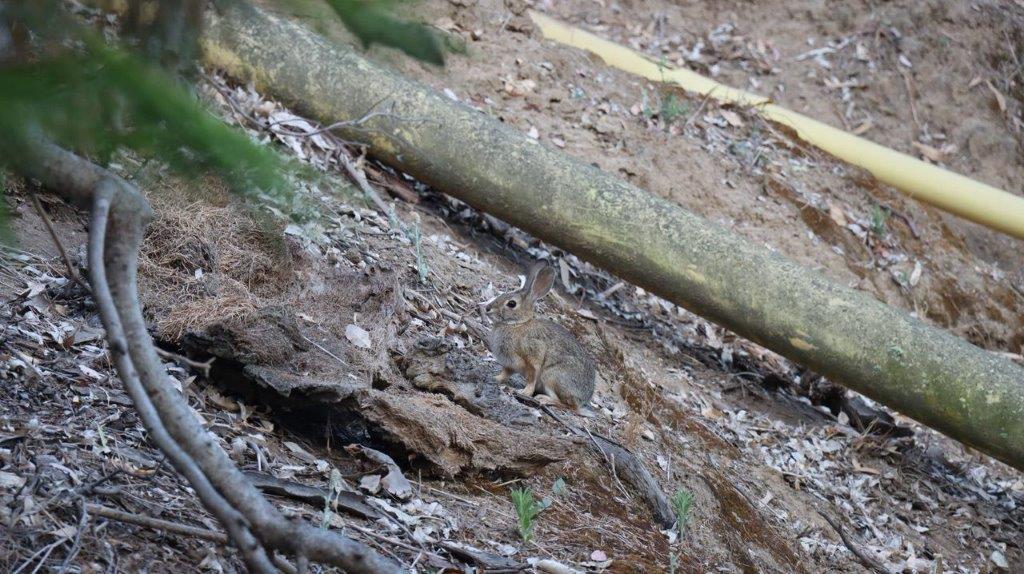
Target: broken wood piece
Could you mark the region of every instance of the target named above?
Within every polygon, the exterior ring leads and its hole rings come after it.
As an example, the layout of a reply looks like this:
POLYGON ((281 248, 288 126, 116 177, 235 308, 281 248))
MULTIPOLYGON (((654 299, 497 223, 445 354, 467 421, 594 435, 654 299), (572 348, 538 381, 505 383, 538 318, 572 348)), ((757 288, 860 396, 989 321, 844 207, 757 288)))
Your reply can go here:
POLYGON ((373 461, 386 466, 388 470, 387 474, 380 480, 380 484, 388 494, 402 501, 412 496, 412 485, 395 462, 391 457, 377 450, 357 444, 353 444, 345 448, 351 454, 361 453, 365 457, 373 461))
POLYGON ((486 363, 464 348, 460 348, 449 340, 437 337, 424 337, 417 341, 414 350, 404 360, 404 374, 417 388, 442 394, 472 413, 505 425, 530 425, 536 421, 536 412, 525 407, 502 391, 494 379, 498 372, 498 367, 492 363, 486 363))
POLYGON ((364 417, 371 427, 381 434, 384 441, 398 445, 447 476, 453 476, 468 471, 498 472, 521 476, 532 474, 547 464, 565 459, 568 455, 570 444, 567 440, 531 430, 511 428, 471 413, 442 395, 422 392, 369 389, 356 394, 357 405, 351 410, 364 417))
POLYGON ((442 541, 439 545, 458 559, 473 564, 483 572, 505 571, 518 572, 524 570, 524 565, 510 558, 495 553, 484 551, 468 545, 453 541, 442 541))
MULTIPOLYGON (((406 361, 406 371, 416 360, 422 368, 410 372, 423 385, 425 380, 414 375, 455 372, 465 375, 464 381, 473 383, 450 388, 449 397, 408 388, 408 382, 392 365, 391 359, 377 355, 386 351, 368 351, 350 346, 344 349, 353 365, 364 360, 364 371, 352 371, 310 349, 300 335, 303 328, 288 309, 268 308, 259 310, 254 319, 231 320, 209 326, 200 333, 188 333, 182 342, 191 353, 221 357, 214 365, 213 379, 231 384, 235 392, 252 396, 286 413, 296 431, 320 433, 331 419, 347 420, 333 437, 344 444, 355 443, 373 445, 381 451, 402 452, 447 477, 470 471, 497 472, 522 476, 532 473, 544 465, 567 458, 570 442, 528 429, 512 429, 500 423, 533 416, 491 384, 480 397, 475 392, 491 372, 479 360, 464 353, 445 355, 442 344, 437 353, 413 353, 418 359, 406 361), (371 388, 371 376, 395 383, 383 389, 371 388), (297 375, 296 361, 301 361, 304 375, 297 375)), ((324 339, 325 344, 345 346, 337 334, 334 341, 324 339)), ((372 308, 362 307, 366 317, 373 317, 372 308)), ((384 291, 385 299, 393 292, 384 291)))
POLYGON ((223 545, 228 544, 228 539, 225 533, 207 529, 190 526, 183 524, 127 512, 95 504, 89 503, 85 506, 87 513, 120 522, 200 539, 223 545))
POLYGON ((675 522, 676 518, 667 499, 656 481, 643 465, 638 458, 625 448, 610 440, 595 434, 592 443, 597 451, 611 461, 617 474, 639 491, 660 525, 665 528, 671 527, 675 522))
POLYGON ((332 510, 341 510, 360 518, 371 520, 376 520, 383 517, 381 513, 366 502, 366 497, 358 493, 349 491, 340 491, 333 494, 328 490, 274 477, 265 473, 246 471, 245 475, 256 488, 265 493, 301 501, 321 509, 328 500, 332 503, 332 510))
POLYGON ((872 557, 863 549, 853 541, 837 521, 824 512, 819 510, 818 512, 822 517, 837 533, 844 544, 865 567, 877 574, 889 574, 889 570, 884 567, 877 559, 872 557))

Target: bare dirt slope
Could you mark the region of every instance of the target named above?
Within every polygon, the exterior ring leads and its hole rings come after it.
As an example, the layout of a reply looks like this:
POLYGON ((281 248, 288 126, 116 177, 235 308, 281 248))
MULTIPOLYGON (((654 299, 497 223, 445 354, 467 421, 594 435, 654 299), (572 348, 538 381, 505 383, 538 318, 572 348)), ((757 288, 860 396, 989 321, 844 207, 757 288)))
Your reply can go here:
MULTIPOLYGON (((216 357, 210 374, 168 362, 171 377, 236 461, 248 470, 325 489, 336 469, 359 509, 325 512, 322 503, 276 498, 287 511, 340 528, 422 572, 475 562, 457 544, 475 545, 492 567, 530 569, 542 558, 593 571, 632 572, 767 572, 865 572, 850 547, 866 553, 891 572, 992 572, 1024 569, 1024 477, 910 422, 857 403, 875 422, 864 432, 826 381, 549 246, 373 164, 364 165, 374 180, 401 197, 393 214, 378 212, 333 177, 297 182, 299 212, 322 215, 288 218, 230 197, 213 181, 182 182, 126 159, 120 162, 148 193, 159 212, 142 257, 143 298, 159 342, 198 359, 216 357), (572 331, 600 359, 595 419, 560 416, 632 450, 666 493, 689 490, 695 500, 684 540, 663 529, 634 487, 550 417, 511 398, 512 389, 492 384, 495 364, 470 326, 479 302, 517 284, 521 266, 541 257, 559 269, 559 288, 542 309, 572 331), (522 485, 551 502, 538 518, 533 542, 521 544, 508 492, 522 485), (382 467, 343 448, 353 442, 393 455, 412 484, 408 493, 381 488, 382 467), (895 423, 915 432, 910 438, 877 433, 895 423)), ((467 39, 470 51, 443 70, 422 68, 384 52, 375 55, 576 155, 587 158, 846 283, 857 285, 993 349, 1020 353, 1020 256, 1010 241, 925 209, 808 150, 738 109, 741 126, 733 126, 722 111, 645 84, 534 37, 519 5, 482 1, 472 4, 424 3, 428 18, 467 39)), ((192 537, 155 532, 80 513, 82 501, 216 530, 179 478, 160 464, 105 357, 95 310, 85 292, 69 283, 19 186, 9 196, 20 247, 0 252, 4 294, 0 365, 0 564, 8 570, 137 571, 232 571, 240 567, 232 553, 192 537)), ((944 133, 959 149, 946 151, 951 166, 1019 193, 1022 167, 1015 139, 1020 90, 1013 95, 999 50, 1020 41, 1013 4, 927 10, 909 2, 879 7, 820 4, 800 9, 774 2, 746 4, 638 5, 587 3, 550 5, 547 10, 619 40, 670 55, 704 42, 696 65, 742 85, 752 77, 785 104, 831 121, 849 105, 822 78, 856 79, 868 88, 850 88, 850 125, 873 122, 866 135, 909 152, 915 140, 941 149, 944 133), (953 111, 967 98, 989 146, 974 152, 953 111), (991 109, 992 92, 965 87, 976 72, 1004 90, 1010 116, 991 109), (797 55, 851 35, 849 46, 824 56, 833 68, 797 55), (926 48, 939 42, 928 25, 955 35, 945 56, 926 48), (900 52, 911 62, 908 83, 896 67, 900 52), (909 83, 915 94, 914 113, 899 92, 909 83), (953 65, 964 86, 948 87, 953 65)), ((229 88, 217 79, 203 88, 225 117, 262 136, 286 111, 243 88, 229 88)), ((314 166, 338 167, 330 140, 272 135, 314 166)), ((73 254, 82 244, 82 222, 58 202, 45 203, 73 254)), ((292 120, 288 130, 313 130, 292 120)))
MULTIPOLYGON (((546 42, 523 14, 527 5, 518 0, 426 3, 428 21, 465 39, 468 52, 441 71, 396 58, 395 66, 577 157, 582 157, 782 253, 839 281, 872 293, 885 302, 908 309, 987 348, 1021 353, 1024 310, 1024 258, 1019 242, 917 203, 873 182, 866 174, 792 142, 775 128, 740 110, 740 118, 721 114, 715 105, 611 69, 580 51, 546 42)), ((554 16, 644 52, 669 65, 689 67, 731 85, 769 96, 780 104, 911 155, 923 157, 1018 195, 1024 193, 1022 101, 1024 97, 1024 8, 1013 2, 599 2, 583 0, 537 5, 554 16)))

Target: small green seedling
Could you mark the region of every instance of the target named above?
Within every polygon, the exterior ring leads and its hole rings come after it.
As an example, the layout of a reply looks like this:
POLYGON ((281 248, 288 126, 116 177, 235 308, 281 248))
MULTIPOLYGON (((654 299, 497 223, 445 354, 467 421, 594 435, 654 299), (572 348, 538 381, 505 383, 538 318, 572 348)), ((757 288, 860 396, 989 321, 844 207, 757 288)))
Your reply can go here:
MULTIPOLYGON (((684 489, 680 489, 675 492, 670 501, 677 517, 676 526, 678 536, 677 539, 680 544, 683 541, 686 527, 689 521, 693 501, 694 497, 692 493, 684 489)), ((669 557, 669 570, 670 574, 677 574, 680 562, 680 554, 676 552, 670 552, 669 557)))
POLYGON ((684 101, 680 101, 673 93, 669 93, 661 98, 661 108, 659 112, 659 116, 666 126, 671 125, 675 120, 689 111, 689 105, 684 101))
POLYGON ((412 229, 411 233, 408 234, 410 240, 413 244, 416 257, 416 268, 421 284, 427 284, 429 269, 424 256, 422 245, 422 237, 418 214, 416 214, 416 220, 412 229))
POLYGON ((889 215, 889 211, 881 206, 874 205, 871 214, 871 230, 877 237, 885 237, 887 230, 886 225, 889 215))
POLYGON ((676 526, 679 538, 681 541, 684 537, 686 527, 689 520, 689 516, 694 498, 692 493, 684 489, 679 489, 672 497, 671 502, 677 517, 676 526))
POLYGON ((511 499, 517 515, 518 521, 518 531, 524 543, 529 543, 532 539, 536 516, 543 510, 544 506, 534 499, 532 491, 528 488, 521 489, 512 489, 510 492, 511 499))

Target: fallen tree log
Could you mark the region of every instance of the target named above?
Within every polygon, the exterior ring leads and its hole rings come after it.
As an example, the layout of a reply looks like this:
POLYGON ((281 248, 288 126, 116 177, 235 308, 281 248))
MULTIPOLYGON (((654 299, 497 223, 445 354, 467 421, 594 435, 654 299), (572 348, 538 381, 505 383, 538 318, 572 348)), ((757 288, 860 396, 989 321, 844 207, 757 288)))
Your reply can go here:
POLYGON ((558 151, 545 147, 499 122, 372 63, 349 48, 332 44, 300 26, 243 3, 220 0, 208 15, 202 42, 205 62, 257 86, 326 124, 359 118, 385 99, 392 113, 376 116, 340 132, 347 139, 365 142, 376 157, 467 203, 516 225, 634 283, 1020 469, 1024 469, 1024 370, 1007 360, 973 346, 943 330, 933 328, 864 294, 837 286, 818 275, 685 210, 558 151))

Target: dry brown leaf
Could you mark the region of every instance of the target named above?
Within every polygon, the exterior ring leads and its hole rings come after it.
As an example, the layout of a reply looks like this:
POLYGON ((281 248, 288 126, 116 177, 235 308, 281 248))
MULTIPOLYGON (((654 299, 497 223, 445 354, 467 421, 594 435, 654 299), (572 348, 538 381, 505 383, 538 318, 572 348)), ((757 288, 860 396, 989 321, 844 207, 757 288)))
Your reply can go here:
POLYGON ((528 79, 522 79, 520 80, 508 78, 504 80, 504 89, 507 94, 513 97, 523 97, 534 92, 538 84, 534 80, 528 79))
POLYGON ((829 217, 839 226, 845 228, 848 223, 848 219, 846 217, 844 212, 838 205, 834 204, 829 204, 829 217))
POLYGON ((853 471, 860 473, 874 475, 880 475, 881 471, 871 467, 863 466, 855 459, 853 461, 853 471))
POLYGON ((997 104, 1001 112, 1005 113, 1007 110, 1007 106, 1005 98, 992 83, 991 81, 986 80, 986 84, 987 86, 994 96, 996 98, 997 104))
POLYGON ((744 123, 738 114, 730 110, 721 110, 720 113, 723 118, 733 127, 743 127, 744 123))
POLYGON ((852 133, 855 135, 862 135, 868 131, 873 127, 873 123, 869 118, 855 128, 852 133))
POLYGON ((935 163, 940 163, 944 157, 944 153, 940 150, 932 146, 918 142, 913 142, 913 146, 920 152, 921 156, 935 163))

